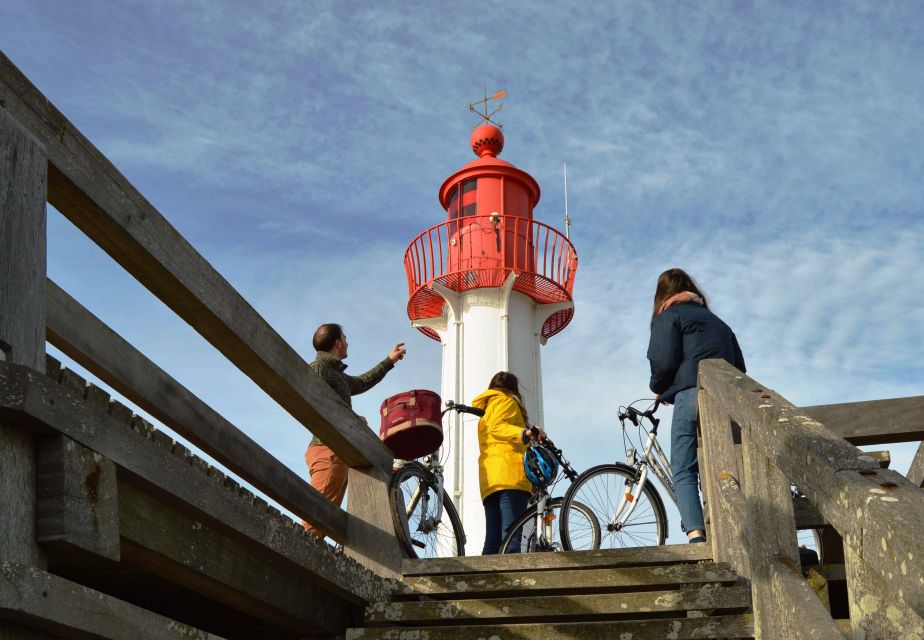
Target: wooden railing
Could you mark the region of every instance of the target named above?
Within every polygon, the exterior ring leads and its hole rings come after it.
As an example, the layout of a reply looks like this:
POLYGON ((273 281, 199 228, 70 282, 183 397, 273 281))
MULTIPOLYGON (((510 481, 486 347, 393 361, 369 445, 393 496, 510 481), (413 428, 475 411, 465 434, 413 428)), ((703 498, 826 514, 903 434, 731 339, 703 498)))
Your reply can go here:
POLYGON ((722 360, 708 360, 700 363, 698 396, 703 449, 701 471, 715 561, 729 562, 739 574, 751 580, 756 638, 804 638, 841 640, 843 636, 828 610, 804 580, 800 572, 791 484, 795 484, 843 539, 851 627, 856 638, 924 638, 924 583, 920 569, 924 551, 924 491, 899 473, 882 468, 837 432, 869 444, 900 439, 919 439, 924 425, 924 397, 841 406, 798 408, 722 360), (824 425, 816 416, 832 419, 824 425))
POLYGON ((345 552, 381 575, 395 575, 401 556, 388 507, 387 486, 393 456, 362 420, 346 406, 295 351, 71 123, 0 52, 0 148, 8 181, 3 185, 21 202, 3 201, 3 243, 0 247, 0 345, 4 361, 43 371, 45 339, 123 395, 271 498, 342 544, 345 552), (350 467, 350 503, 346 512, 335 506, 294 473, 147 358, 45 276, 45 211, 46 200, 112 257, 121 266, 189 324, 312 433, 322 438, 350 467))

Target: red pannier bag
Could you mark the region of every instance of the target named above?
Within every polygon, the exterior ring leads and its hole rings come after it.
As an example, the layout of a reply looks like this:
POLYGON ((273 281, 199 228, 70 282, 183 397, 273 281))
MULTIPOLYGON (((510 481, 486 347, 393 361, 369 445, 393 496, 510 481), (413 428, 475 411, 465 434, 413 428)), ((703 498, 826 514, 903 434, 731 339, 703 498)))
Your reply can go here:
POLYGON ((441 446, 443 439, 441 420, 441 400, 437 393, 427 390, 410 390, 387 398, 382 404, 380 410, 381 420, 380 437, 398 459, 411 460, 431 454, 441 446))

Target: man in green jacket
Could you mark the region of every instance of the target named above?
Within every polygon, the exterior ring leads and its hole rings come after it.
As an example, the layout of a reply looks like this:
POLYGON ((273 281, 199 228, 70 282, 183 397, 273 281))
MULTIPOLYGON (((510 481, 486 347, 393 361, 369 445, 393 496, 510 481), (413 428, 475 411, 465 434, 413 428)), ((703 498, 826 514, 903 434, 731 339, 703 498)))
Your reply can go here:
MULTIPOLYGON (((317 353, 316 358, 310 365, 347 405, 352 407, 351 396, 365 392, 381 381, 384 377, 406 353, 404 343, 396 344, 385 359, 368 371, 358 376, 350 376, 343 371, 348 367, 343 361, 349 355, 347 338, 340 324, 322 324, 315 332, 312 343, 317 353)), ((310 474, 311 485, 339 507, 346 492, 348 477, 348 466, 315 435, 306 451, 305 458, 310 474)), ((322 532, 303 522, 306 529, 321 537, 322 532)))

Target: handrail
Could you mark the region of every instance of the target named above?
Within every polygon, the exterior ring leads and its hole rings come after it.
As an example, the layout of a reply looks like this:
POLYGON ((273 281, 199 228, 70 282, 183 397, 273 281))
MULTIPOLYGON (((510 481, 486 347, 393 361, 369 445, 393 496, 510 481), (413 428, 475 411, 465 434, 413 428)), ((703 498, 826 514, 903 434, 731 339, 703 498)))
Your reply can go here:
POLYGON ((355 467, 375 466, 390 471, 392 455, 356 414, 350 410, 293 349, 223 277, 188 243, 152 204, 38 91, 7 57, 0 53, 0 93, 7 111, 47 149, 49 169, 48 182, 48 201, 171 309, 181 317, 304 426, 323 439, 344 461, 355 467))
POLYGON ((341 544, 347 540, 346 514, 253 440, 152 362, 49 279, 47 301, 47 339, 53 345, 128 399, 261 491, 271 496, 283 506, 322 530, 341 544))
POLYGON ((844 540, 852 625, 858 634, 862 629, 877 637, 902 637, 912 629, 924 635, 924 587, 920 581, 924 544, 919 532, 924 528, 924 493, 899 473, 878 467, 877 462, 773 391, 767 389, 722 360, 706 360, 699 365, 699 403, 703 444, 703 479, 715 560, 729 562, 742 574, 751 578, 755 612, 755 633, 759 627, 765 637, 802 637, 808 625, 818 625, 818 634, 804 637, 840 637, 828 614, 804 583, 797 569, 796 537, 790 483, 796 484, 844 540), (734 440, 731 420, 741 426, 741 462, 734 440), (798 607, 799 616, 792 617, 789 606, 798 607))
MULTIPOLYGON (((502 286, 511 272, 517 275, 512 289, 528 296, 538 304, 551 304, 571 301, 578 262, 577 253, 568 239, 554 228, 533 219, 510 215, 495 216, 463 216, 430 227, 416 237, 407 248, 404 259, 409 291, 408 313, 412 320, 440 317, 443 299, 431 289, 431 284, 437 283, 453 291, 462 292, 478 288, 502 286)), ((562 330, 570 320, 574 310, 565 310, 552 316, 543 326, 543 336, 548 337, 562 330)), ((430 330, 422 329, 425 334, 436 337, 430 330)))
MULTIPOLYGON (((244 464, 235 465, 232 459, 253 444, 228 423, 205 411, 197 428, 217 431, 205 438, 177 417, 176 411, 191 413, 202 408, 185 389, 177 388, 183 399, 157 400, 137 382, 136 372, 113 374, 114 367, 88 356, 93 336, 80 336, 77 329, 62 325, 62 315, 52 316, 48 325, 52 339, 115 387, 131 391, 138 403, 187 435, 205 451, 259 487, 272 499, 290 508, 343 543, 346 552, 380 575, 394 576, 400 562, 400 552, 386 495, 393 456, 383 443, 243 297, 201 256, 84 135, 0 52, 0 103, 3 115, 11 119, 47 153, 47 179, 41 162, 41 183, 47 183, 47 200, 129 273, 183 319, 303 425, 320 438, 350 467, 351 492, 347 512, 322 500, 301 478, 262 472, 244 464)), ((75 314, 81 318, 93 317, 68 302, 66 295, 52 287, 51 302, 62 305, 52 311, 75 314)), ((43 288, 40 309, 30 320, 45 325, 43 288)), ((139 353, 134 358, 155 373, 159 370, 139 353)), ((44 231, 44 205, 34 223, 44 231)), ((171 389, 171 379, 160 377, 171 389)))

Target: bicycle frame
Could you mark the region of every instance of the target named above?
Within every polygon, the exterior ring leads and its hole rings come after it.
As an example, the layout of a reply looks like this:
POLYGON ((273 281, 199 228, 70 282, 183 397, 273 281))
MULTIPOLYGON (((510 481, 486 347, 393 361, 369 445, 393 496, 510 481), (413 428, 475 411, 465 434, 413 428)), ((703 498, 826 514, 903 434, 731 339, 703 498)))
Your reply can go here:
POLYGON ((555 519, 550 513, 546 513, 546 508, 550 498, 548 491, 542 490, 536 503, 536 515, 535 530, 537 533, 537 549, 544 550, 550 547, 553 536, 551 522, 555 519))
MULTIPOLYGON (((647 438, 643 452, 639 456, 634 448, 630 448, 626 452, 627 465, 631 467, 636 467, 637 481, 633 486, 631 491, 624 492, 608 524, 619 530, 626 523, 637 505, 637 500, 648 481, 650 468, 659 479, 672 501, 677 502, 672 481, 672 468, 657 439, 658 423, 653 421, 653 427, 647 433, 647 438), (656 454, 653 458, 652 451, 656 454)), ((652 419, 650 415, 638 414, 644 417, 652 419)), ((624 418, 621 419, 623 429, 625 431, 624 418)))
MULTIPOLYGON (((537 549, 543 551, 552 550, 554 536, 552 523, 555 519, 552 509, 547 506, 552 498, 547 488, 543 488, 533 494, 539 497, 529 505, 535 504, 536 508, 535 525, 537 549)), ((578 475, 572 468, 560 449, 558 449, 550 439, 546 438, 541 443, 550 449, 557 458, 561 467, 562 475, 573 481, 578 475)))
MULTIPOLYGON (((439 499, 436 513, 430 518, 422 519, 417 528, 418 533, 430 534, 442 519, 443 511, 443 467, 439 464, 436 452, 427 456, 424 466, 431 472, 436 480, 437 485, 435 494, 439 499)), ((417 486, 407 503, 406 516, 409 520, 411 515, 417 507, 421 500, 423 501, 423 513, 427 513, 427 509, 430 498, 429 492, 422 491, 420 482, 417 486)))

